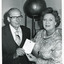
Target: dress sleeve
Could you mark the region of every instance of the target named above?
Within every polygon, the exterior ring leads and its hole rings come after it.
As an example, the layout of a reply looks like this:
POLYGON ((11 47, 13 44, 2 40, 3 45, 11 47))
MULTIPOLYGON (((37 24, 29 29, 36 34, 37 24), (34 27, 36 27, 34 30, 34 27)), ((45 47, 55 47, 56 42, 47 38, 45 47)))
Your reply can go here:
MULTIPOLYGON (((62 56, 62 47, 61 40, 57 40, 56 43, 57 43, 52 51, 52 53, 51 53, 49 58, 45 59, 41 58, 38 58, 36 64, 62 64, 61 60, 62 62, 61 54, 62 56)), ((43 55, 42 54, 42 56, 43 56, 43 55)))
POLYGON ((40 39, 43 32, 43 30, 40 30, 35 36, 34 38, 33 38, 36 43, 38 43, 36 42, 40 40, 38 39, 40 39))
POLYGON ((32 41, 34 41, 36 43, 32 52, 34 56, 38 57, 38 53, 41 45, 41 39, 42 41, 41 36, 42 31, 39 31, 36 35, 32 41))
POLYGON ((51 54, 51 58, 52 58, 55 64, 61 64, 62 58, 61 59, 62 53, 62 46, 61 42, 62 44, 61 40, 58 40, 56 41, 57 43, 54 48, 54 49, 51 54))

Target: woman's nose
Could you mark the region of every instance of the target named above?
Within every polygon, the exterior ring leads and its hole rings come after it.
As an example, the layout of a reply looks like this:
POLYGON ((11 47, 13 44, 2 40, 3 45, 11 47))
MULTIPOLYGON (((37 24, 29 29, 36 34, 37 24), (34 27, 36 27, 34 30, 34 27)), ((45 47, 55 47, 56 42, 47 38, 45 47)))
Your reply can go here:
POLYGON ((47 23, 48 25, 49 21, 48 19, 46 23, 47 23))

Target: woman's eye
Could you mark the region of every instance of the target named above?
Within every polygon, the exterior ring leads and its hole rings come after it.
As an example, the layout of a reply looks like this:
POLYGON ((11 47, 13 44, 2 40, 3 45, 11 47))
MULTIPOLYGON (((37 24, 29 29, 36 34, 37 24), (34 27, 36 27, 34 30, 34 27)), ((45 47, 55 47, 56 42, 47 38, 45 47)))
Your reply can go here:
POLYGON ((52 21, 52 19, 49 20, 52 21))
POLYGON ((43 19, 43 21, 46 21, 46 19, 43 19))

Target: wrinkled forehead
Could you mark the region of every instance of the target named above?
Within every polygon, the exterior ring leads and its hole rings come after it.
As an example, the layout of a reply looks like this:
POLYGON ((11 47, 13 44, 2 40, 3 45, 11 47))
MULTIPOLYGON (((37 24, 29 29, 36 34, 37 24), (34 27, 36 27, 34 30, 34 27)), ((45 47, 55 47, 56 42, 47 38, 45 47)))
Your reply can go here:
POLYGON ((9 12, 9 16, 20 16, 21 14, 21 12, 19 10, 15 9, 16 10, 12 10, 9 12))

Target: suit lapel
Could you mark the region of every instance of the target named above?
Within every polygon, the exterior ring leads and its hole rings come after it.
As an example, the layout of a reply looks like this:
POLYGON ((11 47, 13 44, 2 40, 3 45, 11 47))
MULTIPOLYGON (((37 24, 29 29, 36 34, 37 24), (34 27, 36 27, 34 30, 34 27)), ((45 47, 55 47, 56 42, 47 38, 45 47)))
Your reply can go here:
POLYGON ((15 42, 13 37, 9 26, 8 25, 7 31, 7 35, 9 42, 10 40, 10 45, 17 47, 18 46, 15 42))
POLYGON ((9 26, 6 27, 7 32, 6 30, 7 34, 7 37, 9 41, 12 41, 8 44, 14 46, 16 48, 17 47, 22 47, 23 46, 26 39, 25 29, 22 25, 21 27, 22 31, 22 41, 20 45, 21 46, 18 46, 14 40, 14 38, 13 37, 9 26))
POLYGON ((22 26, 21 25, 22 33, 22 41, 20 45, 20 47, 22 47, 24 43, 24 31, 22 26))

